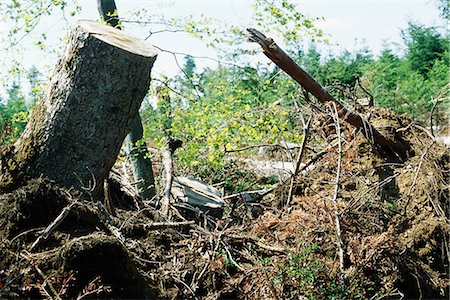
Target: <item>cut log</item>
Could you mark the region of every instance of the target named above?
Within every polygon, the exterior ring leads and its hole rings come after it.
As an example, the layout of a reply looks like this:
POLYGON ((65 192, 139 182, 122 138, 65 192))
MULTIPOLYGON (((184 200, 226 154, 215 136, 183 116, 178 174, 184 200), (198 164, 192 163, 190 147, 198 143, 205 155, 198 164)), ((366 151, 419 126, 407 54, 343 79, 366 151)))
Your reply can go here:
MULTIPOLYGON (((141 118, 139 112, 138 112, 132 124, 131 129, 127 137, 126 142, 129 154, 131 159, 132 169, 136 189, 141 197, 141 198, 151 200, 155 196, 156 191, 153 172, 149 152, 145 144, 138 145, 143 139, 143 127, 141 118)), ((116 5, 114 0, 97 0, 97 3, 100 16, 103 22, 108 25, 120 30, 122 29, 116 5)))
POLYGON ((71 32, 66 50, 57 64, 44 96, 34 109, 24 132, 20 138, 0 161, 1 172, 0 177, 0 187, 7 188, 26 178, 44 176, 54 180, 64 186, 90 190, 95 197, 103 192, 103 183, 112 167, 125 137, 128 133, 142 101, 148 90, 151 70, 157 54, 155 49, 148 43, 108 26, 91 21, 80 21, 71 32))

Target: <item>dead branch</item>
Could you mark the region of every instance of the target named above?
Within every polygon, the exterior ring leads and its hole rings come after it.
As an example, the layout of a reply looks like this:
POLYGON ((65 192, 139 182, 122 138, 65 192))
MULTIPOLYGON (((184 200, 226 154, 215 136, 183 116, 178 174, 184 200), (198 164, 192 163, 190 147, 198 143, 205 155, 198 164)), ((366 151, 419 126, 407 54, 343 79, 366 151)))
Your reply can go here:
POLYGON ((286 146, 279 144, 260 144, 256 145, 251 145, 244 147, 236 149, 227 149, 225 144, 224 149, 224 153, 227 153, 240 152, 256 148, 261 148, 268 147, 279 148, 287 151, 293 149, 300 148, 300 146, 295 146, 289 147, 291 146, 286 146))
POLYGON ((47 239, 50 235, 65 219, 68 215, 69 215, 70 211, 74 205, 74 203, 71 203, 71 204, 63 208, 63 209, 60 214, 56 217, 54 221, 48 225, 42 234, 35 240, 31 246, 29 251, 33 251, 42 241, 47 239))
POLYGON ((287 249, 280 247, 267 245, 259 241, 258 241, 256 237, 248 236, 243 236, 237 235, 231 234, 233 235, 227 235, 227 237, 231 238, 236 241, 242 240, 253 243, 254 244, 260 248, 266 250, 266 251, 282 253, 287 253, 293 249, 287 249))
POLYGON ((433 107, 432 108, 430 112, 430 130, 433 137, 435 136, 433 126, 433 115, 435 110, 437 106, 441 101, 445 99, 445 94, 449 92, 450 84, 447 84, 439 93, 439 94, 434 101, 433 107))
POLYGON ((407 195, 406 193, 407 200, 406 205, 405 203, 403 214, 405 215, 407 211, 407 209, 410 203, 411 199, 411 193, 415 186, 424 160, 426 155, 431 147, 434 145, 435 141, 433 140, 427 147, 421 156, 420 159, 419 163, 416 169, 415 175, 412 183, 409 189, 407 195))
POLYGON ((338 141, 338 154, 337 171, 335 182, 335 188, 333 198, 332 200, 334 208, 335 226, 336 230, 337 244, 337 252, 339 259, 339 264, 341 275, 345 274, 344 273, 344 256, 342 236, 339 217, 338 207, 337 202, 339 190, 339 185, 341 170, 342 156, 341 133, 340 122, 338 113, 336 105, 333 102, 334 113, 335 111, 334 118, 335 124, 338 141))
POLYGON ((390 149, 402 159, 407 160, 407 150, 404 145, 393 140, 388 139, 384 136, 365 119, 361 115, 352 112, 347 109, 336 99, 332 96, 306 72, 299 66, 276 44, 272 38, 267 38, 265 35, 253 28, 248 28, 249 40, 257 43, 262 47, 264 54, 302 86, 319 100, 322 104, 335 103, 339 117, 356 128, 361 129, 363 133, 369 141, 386 149, 390 149))
MULTIPOLYGON (((49 285, 51 291, 52 291, 53 295, 54 296, 50 298, 52 299, 56 299, 60 300, 59 294, 53 286, 49 280, 48 282, 48 276, 45 275, 40 268, 36 265, 35 264, 35 269, 43 279, 44 281, 42 284, 43 287, 46 283, 49 285)), ((46 290, 44 291, 47 293, 48 293, 46 290)))
POLYGON ((108 211, 112 216, 116 216, 116 214, 114 206, 112 202, 108 180, 105 179, 104 182, 104 199, 105 205, 108 211))
POLYGON ((374 106, 374 98, 372 94, 362 85, 360 78, 356 76, 357 87, 358 86, 359 86, 363 92, 367 94, 368 95, 370 100, 368 104, 370 108, 374 106))
POLYGON ((152 230, 166 228, 176 228, 181 227, 190 226, 195 224, 195 221, 184 221, 180 222, 158 222, 146 224, 143 226, 145 230, 152 230))
POLYGON ((296 160, 294 172, 291 177, 291 181, 289 191, 288 197, 287 200, 286 205, 287 207, 292 199, 293 193, 292 195, 295 178, 298 174, 300 167, 301 161, 303 157, 306 144, 309 134, 309 129, 312 117, 310 116, 306 124, 304 124, 304 134, 303 138, 298 155, 296 160))
POLYGON ((166 176, 166 180, 164 192, 161 201, 161 211, 162 215, 167 216, 169 211, 171 192, 172 185, 173 179, 173 161, 172 156, 177 148, 181 147, 182 143, 181 141, 170 138, 165 138, 164 144, 161 150, 162 158, 166 176))

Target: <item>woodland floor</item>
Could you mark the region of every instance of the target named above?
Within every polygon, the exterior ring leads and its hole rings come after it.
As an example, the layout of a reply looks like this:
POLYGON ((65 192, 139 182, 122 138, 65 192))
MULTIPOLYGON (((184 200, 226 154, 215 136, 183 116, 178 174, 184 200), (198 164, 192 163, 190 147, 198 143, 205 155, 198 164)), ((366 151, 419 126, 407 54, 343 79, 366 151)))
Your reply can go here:
MULTIPOLYGON (((48 179, 35 179, 9 193, 0 195, 0 298, 139 298, 164 299, 448 299, 449 277, 449 149, 433 139, 428 132, 407 118, 382 109, 370 111, 369 121, 382 132, 409 146, 409 159, 403 163, 394 156, 375 150, 362 134, 347 126, 342 127, 342 152, 335 141, 320 138, 321 130, 311 130, 312 139, 302 161, 306 163, 322 151, 308 171, 299 174, 292 184, 293 198, 289 201, 290 178, 263 198, 252 201, 238 200, 227 204, 223 217, 215 218, 204 213, 181 213, 188 222, 175 214, 169 224, 149 203, 139 211, 116 202, 116 216, 104 216, 90 199, 83 199, 78 192, 60 188, 48 179), (69 214, 47 238, 35 242, 49 224, 65 209, 69 214), (336 195, 336 178, 340 154, 342 158, 336 195), (343 267, 339 262, 339 248, 343 251, 343 267), (340 231, 342 243, 337 238, 340 231)), ((115 190, 113 197, 125 197, 115 190)))

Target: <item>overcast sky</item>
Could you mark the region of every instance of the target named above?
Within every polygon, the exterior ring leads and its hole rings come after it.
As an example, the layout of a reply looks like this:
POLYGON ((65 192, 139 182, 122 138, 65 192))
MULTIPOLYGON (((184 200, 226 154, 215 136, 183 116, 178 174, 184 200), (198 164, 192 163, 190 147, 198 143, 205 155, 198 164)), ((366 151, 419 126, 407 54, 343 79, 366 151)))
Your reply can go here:
MULTIPOLYGON (((442 26, 444 22, 439 16, 439 12, 434 2, 429 0, 398 1, 372 0, 345 1, 339 0, 291 1, 296 3, 300 11, 313 17, 324 17, 325 20, 316 24, 331 36, 332 45, 320 48, 325 53, 332 52, 337 53, 345 49, 352 50, 366 46, 377 56, 385 43, 400 43, 400 30, 406 27, 409 20, 418 22, 422 24, 442 26)), ((190 15, 203 15, 219 19, 245 28, 253 25, 251 21, 252 11, 252 1, 214 0, 185 0, 171 1, 141 0, 137 1, 121 0, 116 0, 119 15, 123 15, 128 11, 144 7, 168 17, 186 17, 190 15)), ((185 52, 197 56, 215 56, 214 50, 208 48, 201 42, 182 33, 162 33, 153 35, 150 39, 152 43, 162 48, 177 52, 185 52)), ((1 53, 4 62, 9 61, 11 57, 19 58, 27 66, 36 65, 40 67, 45 64, 53 66, 56 61, 56 55, 41 55, 31 46, 32 38, 23 40, 26 51, 21 53, 17 52, 7 54, 1 53)), ((59 15, 46 18, 38 31, 45 31, 51 40, 63 35, 66 24, 59 15)), ((79 19, 98 19, 98 14, 95 0, 79 0, 83 10, 74 18, 68 18, 68 25, 72 26, 79 19)), ((154 73, 166 73, 173 76, 178 70, 172 55, 165 53, 160 53, 154 68, 154 73)), ((126 30, 134 35, 145 38, 151 28, 139 28, 127 25, 126 30)), ((206 60, 196 60, 199 66, 214 66, 213 62, 206 60)), ((4 33, 8 24, 2 23, 4 33)))

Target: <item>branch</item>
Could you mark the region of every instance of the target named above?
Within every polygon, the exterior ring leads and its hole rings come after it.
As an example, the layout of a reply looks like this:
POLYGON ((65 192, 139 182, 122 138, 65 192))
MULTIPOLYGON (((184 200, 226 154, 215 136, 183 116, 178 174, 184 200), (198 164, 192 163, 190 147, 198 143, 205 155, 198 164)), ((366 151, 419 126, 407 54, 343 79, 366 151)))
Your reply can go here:
POLYGON ((160 47, 154 45, 152 46, 163 52, 165 52, 173 55, 177 55, 190 56, 194 58, 211 60, 216 62, 220 64, 230 65, 239 68, 244 69, 246 68, 242 66, 231 62, 221 61, 221 60, 206 56, 197 56, 182 52, 176 52, 160 48, 160 47))
POLYGON ((339 118, 337 108, 333 102, 333 107, 335 112, 334 116, 336 130, 338 141, 338 154, 337 171, 335 182, 335 188, 333 198, 332 200, 334 208, 335 226, 336 230, 337 244, 337 249, 339 260, 339 264, 341 275, 342 277, 344 274, 344 256, 342 235, 341 230, 339 216, 337 201, 338 197, 339 189, 339 185, 341 169, 342 155, 341 134, 341 130, 339 122, 339 118))
POLYGON ((167 216, 169 211, 171 192, 172 185, 173 179, 173 161, 172 156, 177 148, 181 147, 181 141, 166 137, 162 149, 161 148, 162 154, 162 158, 166 176, 166 182, 164 191, 163 196, 161 202, 161 211, 162 215, 167 216))
POLYGON ((296 175, 297 176, 300 169, 301 160, 302 160, 306 144, 309 134, 309 129, 312 117, 310 116, 306 124, 304 124, 304 134, 299 153, 298 154, 296 161, 294 173, 292 174, 288 197, 287 199, 286 206, 288 206, 292 199, 293 193, 293 188, 296 175))
POLYGON ((30 248, 30 251, 33 251, 42 241, 47 239, 50 235, 65 219, 69 214, 71 210, 75 203, 71 203, 71 204, 63 208, 63 209, 60 214, 56 217, 54 221, 48 225, 44 231, 33 243, 30 248))
POLYGON ((251 149, 258 148, 268 147, 279 148, 288 151, 292 149, 299 148, 301 147, 299 146, 288 147, 278 144, 259 144, 257 145, 252 145, 236 149, 227 149, 225 144, 224 150, 224 154, 225 153, 242 152, 243 151, 251 149))

